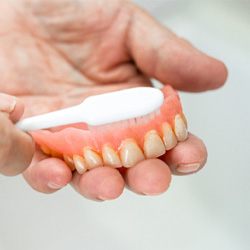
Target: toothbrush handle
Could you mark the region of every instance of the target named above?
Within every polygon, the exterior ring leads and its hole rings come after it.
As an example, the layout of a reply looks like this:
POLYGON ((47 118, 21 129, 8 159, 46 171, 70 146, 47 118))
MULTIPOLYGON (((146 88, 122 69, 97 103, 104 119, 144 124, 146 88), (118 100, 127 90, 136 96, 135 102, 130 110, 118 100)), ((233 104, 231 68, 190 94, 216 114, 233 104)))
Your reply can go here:
POLYGON ((49 128, 60 126, 67 124, 71 124, 79 122, 80 122, 81 119, 83 123, 83 121, 79 116, 79 112, 78 110, 79 106, 76 106, 72 107, 56 111, 24 119, 16 123, 16 127, 24 131, 31 131, 49 128))

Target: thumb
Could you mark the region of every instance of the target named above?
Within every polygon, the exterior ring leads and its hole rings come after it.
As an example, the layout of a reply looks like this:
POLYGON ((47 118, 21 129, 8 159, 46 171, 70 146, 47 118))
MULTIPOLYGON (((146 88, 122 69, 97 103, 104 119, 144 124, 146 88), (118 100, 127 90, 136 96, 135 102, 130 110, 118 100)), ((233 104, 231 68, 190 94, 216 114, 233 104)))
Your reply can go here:
POLYGON ((23 104, 17 99, 15 97, 0 93, 0 173, 7 175, 15 175, 20 173, 24 171, 29 165, 32 159, 34 152, 34 144, 32 138, 27 134, 17 129, 12 122, 17 121, 21 116, 23 112, 23 104))
POLYGON ((223 85, 227 77, 227 70, 224 64, 218 60, 207 55, 194 48, 191 44, 177 36, 169 30, 160 24, 146 13, 134 5, 132 7, 134 15, 129 28, 127 45, 134 60, 138 67, 142 72, 150 77, 154 78, 165 84, 170 84, 177 89, 187 91, 198 92, 217 88, 223 85))

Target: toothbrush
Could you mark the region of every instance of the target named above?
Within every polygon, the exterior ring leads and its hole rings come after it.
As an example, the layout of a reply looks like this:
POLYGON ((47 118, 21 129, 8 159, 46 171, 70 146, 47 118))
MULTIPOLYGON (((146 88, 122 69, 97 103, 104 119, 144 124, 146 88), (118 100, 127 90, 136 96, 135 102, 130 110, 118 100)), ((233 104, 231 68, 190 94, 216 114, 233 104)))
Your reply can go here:
POLYGON ((155 111, 160 108, 163 103, 164 99, 163 93, 158 89, 150 87, 138 87, 134 88, 128 89, 102 94, 88 97, 83 102, 78 105, 71 107, 48 113, 24 119, 16 123, 16 127, 24 131, 32 131, 77 123, 86 123, 92 126, 97 126, 134 118, 143 116, 155 111))

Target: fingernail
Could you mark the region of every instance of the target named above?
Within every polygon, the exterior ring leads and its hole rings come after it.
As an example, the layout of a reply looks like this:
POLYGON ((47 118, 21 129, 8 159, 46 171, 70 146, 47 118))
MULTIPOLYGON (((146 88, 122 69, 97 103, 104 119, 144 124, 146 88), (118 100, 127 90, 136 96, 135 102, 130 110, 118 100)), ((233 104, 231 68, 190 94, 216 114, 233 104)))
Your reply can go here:
POLYGON ((196 171, 201 167, 200 163, 192 163, 190 164, 179 164, 177 168, 177 171, 180 173, 191 173, 196 171))
POLYGON ((143 192, 142 195, 151 196, 157 196, 162 194, 165 192, 154 192, 156 193, 152 192, 153 193, 147 192, 143 192))
POLYGON ((97 196, 99 197, 94 200, 96 201, 103 202, 108 200, 109 199, 103 196, 97 196))
POLYGON ((0 97, 0 110, 6 112, 10 113, 15 109, 16 103, 16 99, 15 97, 3 94, 1 94, 0 97))
POLYGON ((47 184, 49 188, 57 190, 57 189, 61 189, 63 186, 60 185, 52 182, 50 182, 47 184))

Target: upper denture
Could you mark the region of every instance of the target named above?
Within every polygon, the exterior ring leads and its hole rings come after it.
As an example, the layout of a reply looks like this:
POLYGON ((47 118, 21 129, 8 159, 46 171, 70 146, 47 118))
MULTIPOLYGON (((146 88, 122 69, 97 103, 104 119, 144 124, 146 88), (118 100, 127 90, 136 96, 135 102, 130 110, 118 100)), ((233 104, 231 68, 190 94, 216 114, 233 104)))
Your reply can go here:
POLYGON ((165 150, 169 150, 177 144, 177 140, 182 141, 187 138, 187 126, 178 95, 170 86, 166 86, 163 90, 165 98, 162 108, 154 113, 147 116, 97 127, 89 127, 85 124, 78 124, 62 128, 60 131, 54 131, 42 130, 31 133, 36 142, 46 154, 59 155, 63 156, 66 163, 72 168, 73 156, 77 155, 83 158, 74 158, 76 159, 83 159, 89 169, 95 167, 102 166, 103 164, 115 167, 120 167, 121 165, 132 166, 137 162, 145 158, 155 158, 165 153, 165 150), (131 159, 124 157, 125 151, 128 156, 129 153, 131 159), (135 154, 132 153, 134 147, 135 154))

